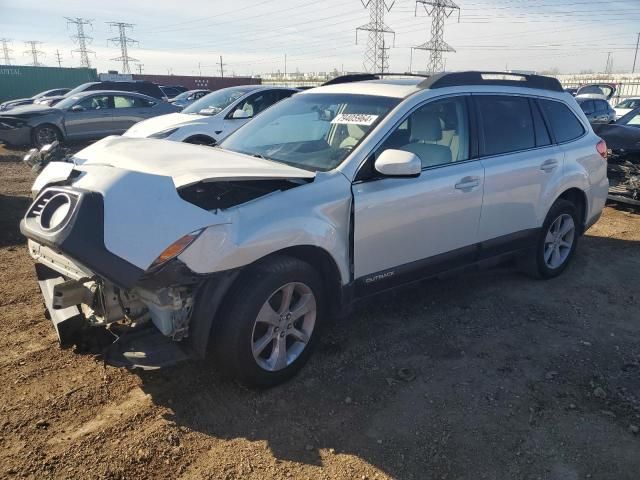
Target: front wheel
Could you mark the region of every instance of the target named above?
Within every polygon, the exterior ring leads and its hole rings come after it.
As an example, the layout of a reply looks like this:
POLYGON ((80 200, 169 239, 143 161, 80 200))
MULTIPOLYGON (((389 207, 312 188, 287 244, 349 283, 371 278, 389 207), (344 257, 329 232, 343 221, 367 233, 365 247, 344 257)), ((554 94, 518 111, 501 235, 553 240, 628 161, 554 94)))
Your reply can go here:
POLYGON ((251 268, 236 283, 237 287, 223 307, 218 324, 213 333, 214 356, 217 366, 225 373, 250 386, 269 387, 285 381, 297 373, 307 360, 316 341, 318 329, 323 313, 323 290, 320 276, 309 264, 294 258, 279 256, 267 260, 251 268))
POLYGON ((521 259, 521 266, 524 271, 532 276, 545 279, 555 277, 561 274, 570 262, 575 252, 579 236, 579 221, 576 206, 572 203, 563 199, 558 199, 551 208, 545 220, 538 239, 535 252, 521 259))
POLYGON ((46 124, 35 127, 32 134, 32 140, 35 147, 40 148, 46 145, 51 144, 56 141, 61 141, 61 135, 59 130, 55 126, 46 124))

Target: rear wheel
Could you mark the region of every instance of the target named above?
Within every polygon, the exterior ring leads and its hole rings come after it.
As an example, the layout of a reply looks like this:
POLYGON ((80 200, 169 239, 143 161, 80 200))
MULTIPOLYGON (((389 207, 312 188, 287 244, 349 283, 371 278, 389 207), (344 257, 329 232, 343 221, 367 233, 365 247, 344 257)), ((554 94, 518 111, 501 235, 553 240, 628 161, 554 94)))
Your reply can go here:
POLYGON ((61 136, 60 132, 57 127, 52 125, 46 124, 35 127, 32 134, 32 139, 34 146, 40 148, 44 146, 52 143, 56 141, 61 141, 61 136))
POLYGON ((323 313, 323 290, 320 276, 309 264, 295 258, 277 256, 253 267, 241 277, 238 286, 226 303, 221 313, 218 325, 213 334, 214 355, 217 365, 227 374, 250 386, 270 387, 291 378, 306 362, 316 341, 318 329, 323 313))
POLYGON ((579 236, 579 221, 576 205, 564 199, 558 199, 551 208, 545 220, 538 239, 535 252, 521 259, 521 267, 526 273, 538 278, 552 278, 561 274, 570 262, 575 252, 579 236))

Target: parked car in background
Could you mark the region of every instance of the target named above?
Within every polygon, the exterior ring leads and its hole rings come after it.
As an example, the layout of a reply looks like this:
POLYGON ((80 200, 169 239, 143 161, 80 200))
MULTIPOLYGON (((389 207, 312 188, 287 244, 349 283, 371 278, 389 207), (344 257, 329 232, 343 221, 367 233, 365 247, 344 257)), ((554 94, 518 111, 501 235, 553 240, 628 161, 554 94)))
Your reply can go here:
POLYGON ((617 104, 614 108, 616 115, 617 119, 622 117, 631 111, 639 107, 640 107, 640 98, 635 97, 633 98, 628 98, 617 104))
POLYGON ((193 103, 211 92, 210 90, 189 90, 184 92, 169 100, 173 104, 181 108, 185 108, 193 103))
POLYGON ((259 113, 281 100, 289 97, 299 90, 291 88, 256 85, 246 85, 220 89, 205 96, 185 108, 182 112, 155 118, 139 123, 127 131, 124 135, 130 137, 164 139, 183 142, 210 145, 215 145, 259 113))
POLYGON ((578 88, 570 87, 566 88, 564 88, 564 91, 574 96, 577 94, 578 88))
POLYGON ((576 100, 587 117, 591 124, 603 123, 607 124, 616 121, 616 112, 606 100, 598 98, 583 97, 577 96, 576 100))
POLYGON ((608 163, 608 175, 610 182, 609 194, 608 198, 614 201, 634 205, 640 207, 640 105, 622 117, 612 124, 605 124, 593 125, 595 133, 606 141, 610 152, 608 163))
POLYGON ((112 331, 117 340, 103 349, 106 363, 130 367, 155 368, 190 358, 209 358, 220 370, 250 385, 268 387, 289 379, 302 367, 319 339, 322 323, 375 293, 470 265, 515 258, 526 273, 542 280, 559 276, 571 262, 582 234, 599 219, 607 196, 606 143, 595 135, 582 111, 556 79, 531 75, 458 72, 422 78, 353 81, 353 77, 300 93, 269 108, 214 148, 148 139, 109 137, 77 153, 70 163, 50 163, 35 181, 36 198, 21 223, 44 299, 61 342, 68 345, 112 331))
POLYGON ((38 147, 58 141, 77 141, 94 140, 110 135, 120 135, 135 123, 148 118, 177 111, 178 108, 170 104, 148 96, 132 92, 102 91, 91 91, 78 93, 65 98, 54 107, 49 107, 42 105, 29 105, 12 109, 5 115, 0 115, 0 141, 12 145, 33 145, 38 147))
POLYGON ((167 86, 161 85, 163 86, 159 86, 159 87, 162 91, 165 97, 169 100, 175 97, 188 90, 186 87, 180 86, 167 86))
POLYGON ((28 105, 40 100, 58 96, 62 96, 68 93, 72 89, 68 88, 59 88, 41 92, 29 98, 24 98, 11 100, 1 103, 0 104, 0 111, 6 111, 17 106, 28 105))
POLYGON ((88 82, 78 86, 63 96, 56 96, 38 100, 33 103, 49 106, 53 106, 64 98, 72 96, 82 92, 91 91, 102 91, 106 90, 134 92, 138 93, 162 100, 165 96, 159 86, 151 82, 145 81, 101 81, 97 82, 88 82))

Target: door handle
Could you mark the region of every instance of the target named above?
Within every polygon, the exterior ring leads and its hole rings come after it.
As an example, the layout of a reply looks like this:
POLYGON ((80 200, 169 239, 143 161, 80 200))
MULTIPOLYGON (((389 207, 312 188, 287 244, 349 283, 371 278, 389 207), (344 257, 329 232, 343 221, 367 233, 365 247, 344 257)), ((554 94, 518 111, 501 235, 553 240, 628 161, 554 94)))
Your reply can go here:
POLYGON ((554 159, 549 159, 542 163, 540 167, 540 169, 546 172, 550 172, 554 170, 558 165, 558 161, 554 159))
POLYGON ((455 184, 455 188, 459 190, 465 191, 469 191, 474 188, 480 186, 480 178, 473 176, 462 177, 459 182, 455 184))

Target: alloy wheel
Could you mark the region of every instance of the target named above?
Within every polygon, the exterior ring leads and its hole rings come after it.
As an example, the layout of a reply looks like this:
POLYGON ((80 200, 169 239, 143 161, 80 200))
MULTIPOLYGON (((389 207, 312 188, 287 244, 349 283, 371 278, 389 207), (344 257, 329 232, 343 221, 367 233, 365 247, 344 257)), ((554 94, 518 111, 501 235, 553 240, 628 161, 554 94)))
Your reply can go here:
POLYGON ((544 260, 546 265, 551 269, 556 269, 562 266, 566 261, 570 254, 575 240, 576 230, 574 221, 572 216, 566 213, 557 217, 550 226, 545 237, 544 252, 544 260))
POLYGON ((53 127, 44 126, 38 129, 36 133, 36 140, 39 146, 43 146, 52 143, 57 140, 57 133, 53 127))
POLYGON ((279 371, 292 364, 300 356, 307 346, 315 326, 317 311, 316 298, 310 287, 303 283, 293 282, 284 285, 275 291, 263 305, 258 314, 255 321, 252 334, 252 352, 255 360, 262 369, 269 371, 279 371))

